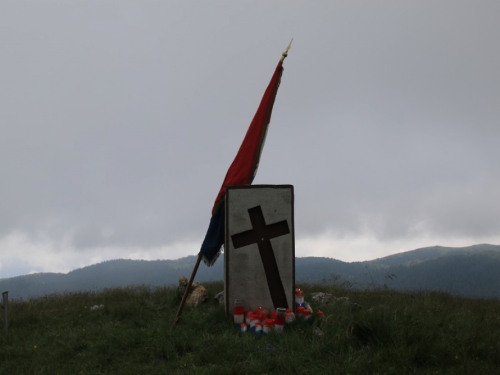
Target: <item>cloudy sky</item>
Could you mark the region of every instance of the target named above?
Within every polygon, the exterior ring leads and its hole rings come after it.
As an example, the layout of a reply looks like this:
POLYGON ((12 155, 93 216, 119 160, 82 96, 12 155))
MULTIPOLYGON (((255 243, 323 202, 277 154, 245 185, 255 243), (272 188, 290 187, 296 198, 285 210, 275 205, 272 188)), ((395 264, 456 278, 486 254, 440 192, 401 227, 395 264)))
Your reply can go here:
POLYGON ((366 260, 430 245, 466 246, 478 243, 500 244, 500 25, 498 0, 452 1, 445 0, 373 1, 260 1, 0 0, 0 278, 35 272, 62 272, 109 259, 172 259, 197 254, 207 228, 214 199, 280 57, 292 37, 292 42, 255 184, 291 184, 295 185, 296 256, 327 256, 347 261, 366 260))

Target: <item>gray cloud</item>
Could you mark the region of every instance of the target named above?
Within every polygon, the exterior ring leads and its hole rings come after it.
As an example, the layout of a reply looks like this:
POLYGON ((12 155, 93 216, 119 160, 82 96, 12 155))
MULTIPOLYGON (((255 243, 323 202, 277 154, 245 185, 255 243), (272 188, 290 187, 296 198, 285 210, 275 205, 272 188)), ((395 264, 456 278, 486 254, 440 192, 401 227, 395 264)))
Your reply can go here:
POLYGON ((77 252, 102 247, 161 247, 180 241, 201 242, 210 216, 210 210, 225 173, 236 152, 281 53, 292 36, 295 42, 288 57, 256 183, 290 183, 295 185, 297 236, 318 236, 327 231, 340 237, 372 235, 382 242, 424 236, 446 239, 462 237, 480 240, 497 235, 500 220, 498 150, 500 135, 500 48, 497 40, 500 5, 493 0, 458 5, 452 1, 378 2, 261 2, 247 3, 103 2, 91 1, 80 4, 26 1, 4 4, 0 20, 0 128, 0 238, 21 232, 35 240, 44 235, 58 241, 69 236, 77 252))

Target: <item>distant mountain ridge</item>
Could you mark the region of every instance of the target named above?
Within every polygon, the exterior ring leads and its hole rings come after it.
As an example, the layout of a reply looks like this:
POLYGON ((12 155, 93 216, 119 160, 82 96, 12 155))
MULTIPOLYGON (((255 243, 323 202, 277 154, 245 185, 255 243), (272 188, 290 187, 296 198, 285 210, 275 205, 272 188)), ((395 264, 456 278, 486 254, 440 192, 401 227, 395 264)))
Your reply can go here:
MULTIPOLYGON (((500 245, 482 244, 459 248, 436 246, 423 248, 396 254, 370 261, 350 263, 331 258, 310 257, 296 258, 296 283, 337 283, 356 288, 385 287, 404 291, 427 290, 437 290, 472 298, 500 298, 500 245)), ((4 279, 0 279, 0 291, 9 291, 10 298, 20 298, 24 299, 57 293, 85 291, 92 291, 136 285, 149 285, 153 286, 176 285, 180 276, 190 276, 197 256, 190 256, 174 260, 162 260, 152 261, 119 259, 108 261, 74 270, 66 274, 58 273, 41 273, 4 279)), ((196 278, 199 282, 219 281, 223 279, 223 255, 211 268, 200 266, 196 278)))
POLYGON ((410 251, 395 254, 381 258, 376 259, 368 262, 387 266, 404 265, 411 265, 417 263, 434 259, 445 256, 456 255, 473 254, 489 252, 500 253, 500 246, 497 245, 481 244, 471 246, 458 248, 454 247, 447 247, 437 246, 422 248, 410 251))

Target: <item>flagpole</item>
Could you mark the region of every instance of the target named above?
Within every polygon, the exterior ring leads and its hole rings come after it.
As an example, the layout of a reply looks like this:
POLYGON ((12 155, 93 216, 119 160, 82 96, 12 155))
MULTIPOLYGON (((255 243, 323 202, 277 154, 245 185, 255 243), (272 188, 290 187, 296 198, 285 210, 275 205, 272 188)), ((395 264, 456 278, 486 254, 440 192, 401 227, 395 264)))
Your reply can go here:
POLYGON ((188 295, 192 285, 199 266, 202 258, 202 254, 201 251, 198 255, 198 257, 190 278, 186 287, 181 303, 179 307, 173 323, 173 328, 175 328, 176 327, 184 306, 186 302, 188 295))

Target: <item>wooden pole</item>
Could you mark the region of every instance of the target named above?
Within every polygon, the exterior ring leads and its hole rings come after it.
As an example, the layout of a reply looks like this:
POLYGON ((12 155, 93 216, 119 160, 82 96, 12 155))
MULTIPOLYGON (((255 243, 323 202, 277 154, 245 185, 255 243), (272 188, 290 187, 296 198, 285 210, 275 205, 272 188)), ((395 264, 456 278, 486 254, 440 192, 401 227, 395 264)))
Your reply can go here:
POLYGON ((179 307, 173 323, 173 328, 175 328, 176 327, 185 304, 190 290, 196 274, 202 258, 202 254, 201 251, 198 255, 198 257, 190 278, 186 287, 181 303, 179 307))
POLYGON ((8 332, 8 291, 4 292, 3 293, 3 306, 2 304, 3 311, 4 329, 5 334, 9 333, 8 332))

